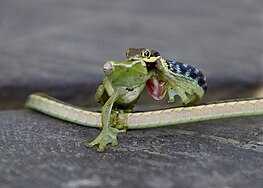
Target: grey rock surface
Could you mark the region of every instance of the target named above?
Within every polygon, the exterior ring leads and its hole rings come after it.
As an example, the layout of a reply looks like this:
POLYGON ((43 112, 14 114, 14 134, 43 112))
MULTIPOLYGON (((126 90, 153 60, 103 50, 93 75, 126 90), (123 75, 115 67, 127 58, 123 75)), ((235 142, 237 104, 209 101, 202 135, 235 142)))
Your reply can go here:
POLYGON ((262 53, 263 49, 262 26, 263 2, 259 0, 249 1, 245 0, 221 1, 197 0, 186 1, 182 0, 175 1, 169 0, 161 2, 156 0, 152 1, 128 1, 116 0, 112 1, 54 0, 1 0, 0 5, 0 98, 2 108, 15 108, 20 107, 28 94, 37 91, 43 91, 67 101, 82 101, 77 104, 85 103, 94 105, 85 99, 94 94, 95 90, 103 75, 101 67, 106 60, 122 60, 126 49, 130 47, 147 47, 159 50, 163 56, 169 59, 176 59, 199 67, 209 78, 209 90, 207 96, 210 100, 248 96, 252 96, 256 88, 262 84, 262 53))
MULTIPOLYGON (((101 1, 69 0, 0 0, 0 109, 22 108, 27 95, 38 90, 68 102, 83 106, 95 106, 94 93, 103 76, 102 66, 106 60, 123 60, 125 50, 130 47, 149 47, 160 51, 165 58, 174 59, 191 64, 201 69, 208 77, 209 89, 205 100, 210 100, 253 96, 254 92, 262 85, 263 67, 263 0, 223 0, 219 1, 199 0, 168 0, 164 1, 152 0, 126 0, 101 1)), ((87 149, 84 145, 97 136, 99 130, 57 120, 29 110, 6 110, 0 112, 0 188, 27 187, 63 187, 67 188, 90 187, 194 187, 198 188, 209 187, 236 187, 240 188, 255 187, 263 188, 263 117, 248 117, 189 124, 164 128, 129 131, 119 135, 119 146, 114 148, 108 147, 105 153, 97 153, 95 148, 87 149)), ((144 105, 149 97, 144 93, 138 103, 144 105)), ((163 103, 148 101, 150 103, 163 107, 163 103)), ((143 109, 152 108, 146 105, 143 109)))
POLYGON ((242 188, 263 186, 263 117, 249 117, 203 122, 163 128, 128 131, 119 135, 119 146, 112 148, 108 147, 104 153, 97 153, 95 148, 89 149, 84 146, 87 142, 92 140, 100 131, 96 129, 80 126, 57 120, 29 110, 0 112, 0 175, 0 187, 123 187, 198 187, 237 187, 242 188))

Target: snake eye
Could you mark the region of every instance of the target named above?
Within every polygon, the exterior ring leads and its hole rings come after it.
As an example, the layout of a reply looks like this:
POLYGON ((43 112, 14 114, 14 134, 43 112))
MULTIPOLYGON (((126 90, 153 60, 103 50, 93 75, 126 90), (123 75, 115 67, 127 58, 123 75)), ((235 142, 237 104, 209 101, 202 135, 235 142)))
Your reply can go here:
POLYGON ((148 58, 151 56, 151 51, 149 49, 145 49, 143 52, 142 56, 148 58))
POLYGON ((111 61, 108 61, 104 64, 103 69, 104 73, 108 75, 109 74, 113 71, 113 63, 112 65, 111 61))
POLYGON ((160 53, 158 51, 152 50, 152 56, 156 57, 160 56, 160 53))

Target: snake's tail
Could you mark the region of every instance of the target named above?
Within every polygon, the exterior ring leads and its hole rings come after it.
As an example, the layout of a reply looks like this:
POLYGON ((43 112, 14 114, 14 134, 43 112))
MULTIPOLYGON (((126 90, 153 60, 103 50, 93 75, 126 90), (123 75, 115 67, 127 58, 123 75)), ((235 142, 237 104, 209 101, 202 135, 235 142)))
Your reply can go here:
POLYGON ((163 110, 128 114, 128 120, 127 124, 129 129, 136 129, 156 127, 160 127, 170 125, 174 125, 186 123, 206 121, 207 120, 211 120, 228 118, 245 116, 258 115, 263 115, 263 98, 258 99, 236 100, 230 101, 226 101, 201 105, 185 107, 176 108, 163 110))
POLYGON ((32 94, 28 97, 26 102, 25 107, 36 110, 43 113, 59 119, 63 120, 82 125, 93 127, 97 127, 97 128, 101 127, 101 114, 96 112, 93 112, 68 104, 56 99, 42 93, 36 93, 32 94))

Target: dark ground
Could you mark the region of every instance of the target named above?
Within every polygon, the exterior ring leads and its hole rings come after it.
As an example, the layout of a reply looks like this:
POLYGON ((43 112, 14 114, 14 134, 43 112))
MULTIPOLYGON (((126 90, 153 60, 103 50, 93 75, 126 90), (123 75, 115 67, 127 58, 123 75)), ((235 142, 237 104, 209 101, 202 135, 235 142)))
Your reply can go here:
MULTIPOLYGON (((0 187, 208 187, 263 187, 263 117, 249 117, 189 124, 179 126, 145 130, 129 131, 119 136, 120 146, 107 149, 105 153, 97 153, 95 149, 88 149, 83 146, 98 134, 98 130, 60 121, 29 110, 21 109, 28 94, 38 91, 42 91, 58 98, 78 105, 92 107, 97 106, 93 99, 97 86, 103 78, 102 66, 106 60, 123 60, 125 51, 128 47, 147 47, 159 50, 164 57, 188 63, 200 68, 208 77, 209 89, 205 101, 234 98, 249 97, 262 96, 258 91, 262 88, 263 58, 263 0, 231 0, 211 1, 207 0, 125 1, 44 0, 1 0, 0 5, 0 110, 0 182, 0 187)), ((154 103, 160 107, 163 103, 153 102, 146 92, 138 103, 142 106, 154 103)))

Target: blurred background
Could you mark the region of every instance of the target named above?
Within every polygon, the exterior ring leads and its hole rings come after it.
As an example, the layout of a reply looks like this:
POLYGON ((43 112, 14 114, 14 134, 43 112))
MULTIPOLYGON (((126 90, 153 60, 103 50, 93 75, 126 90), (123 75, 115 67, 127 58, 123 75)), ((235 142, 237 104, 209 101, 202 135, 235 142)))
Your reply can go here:
MULTIPOLYGON (((22 108, 27 95, 34 92, 41 91, 65 101, 84 106, 98 106, 94 101, 94 94, 103 77, 102 67, 106 60, 124 60, 126 49, 132 47, 144 47, 158 50, 164 58, 185 62, 201 69, 208 77, 208 91, 204 101, 208 101, 246 97, 263 96, 260 91, 263 81, 263 0, 223 0, 219 1, 199 0, 167 0, 163 1, 155 0, 115 0, 111 1, 105 0, 96 1, 78 0, 0 0, 0 109, 11 109, 22 108)), ((146 93, 142 96, 149 101, 151 97, 146 93)), ((140 100, 139 103, 143 105, 147 104, 147 100, 140 100)), ((157 101, 157 105, 163 104, 157 101)))

